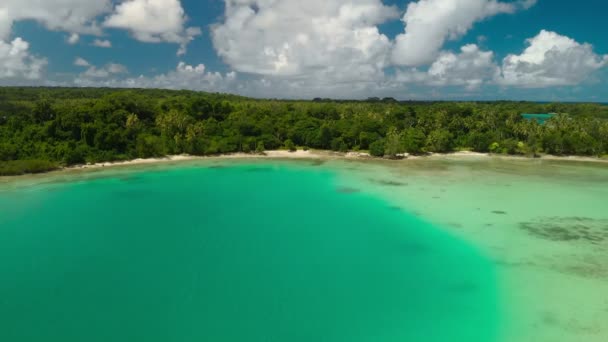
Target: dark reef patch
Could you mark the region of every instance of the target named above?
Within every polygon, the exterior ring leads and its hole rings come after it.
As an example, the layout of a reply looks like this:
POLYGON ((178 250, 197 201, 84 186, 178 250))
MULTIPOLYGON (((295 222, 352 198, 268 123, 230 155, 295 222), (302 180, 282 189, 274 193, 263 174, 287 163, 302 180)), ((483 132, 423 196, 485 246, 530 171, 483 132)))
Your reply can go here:
POLYGON ((608 240, 608 219, 597 219, 581 217, 549 217, 540 219, 536 221, 528 222, 523 222, 519 224, 520 229, 527 231, 531 235, 540 238, 552 241, 581 241, 594 244, 598 244, 608 240))
POLYGON ((245 169, 245 172, 252 173, 256 173, 267 172, 271 171, 271 169, 266 167, 253 167, 251 168, 245 169))
POLYGON ((311 162, 311 165, 314 166, 321 166, 323 165, 328 161, 324 160, 315 160, 311 162))
POLYGON ((349 194, 358 193, 362 191, 360 190, 355 188, 347 187, 339 187, 337 190, 338 193, 349 194))
POLYGON ((392 186, 397 187, 406 186, 410 185, 407 183, 400 182, 396 181, 388 180, 372 179, 369 179, 374 183, 386 186, 392 186))

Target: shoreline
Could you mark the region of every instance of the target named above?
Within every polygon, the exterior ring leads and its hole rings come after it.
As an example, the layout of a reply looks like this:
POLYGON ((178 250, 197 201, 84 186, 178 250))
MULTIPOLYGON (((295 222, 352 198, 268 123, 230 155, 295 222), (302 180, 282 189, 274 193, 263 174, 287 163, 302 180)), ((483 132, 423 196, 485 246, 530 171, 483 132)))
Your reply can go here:
POLYGON ((141 158, 131 160, 112 162, 106 162, 91 164, 70 166, 61 168, 55 171, 63 171, 125 166, 201 160, 242 159, 293 159, 297 160, 310 159, 337 159, 374 161, 405 162, 412 160, 439 159, 458 158, 492 158, 508 160, 543 161, 560 161, 573 162, 604 163, 608 164, 608 159, 595 157, 573 156, 563 156, 545 155, 535 158, 513 155, 505 155, 475 152, 434 153, 427 155, 406 155, 402 158, 396 159, 373 157, 368 153, 362 152, 337 152, 321 150, 300 150, 293 152, 282 150, 267 151, 263 154, 247 153, 242 152, 208 156, 197 156, 185 154, 179 155, 168 155, 164 157, 150 158, 143 159, 141 158))
POLYGON ((10 176, 0 176, 1 179, 19 178, 25 176, 52 174, 69 171, 84 170, 144 165, 148 165, 202 160, 243 159, 271 159, 312 160, 359 160, 383 162, 400 162, 405 163, 409 161, 463 158, 492 158, 506 160, 539 161, 551 161, 608 164, 608 158, 576 156, 565 156, 543 155, 537 158, 513 155, 505 155, 465 151, 449 153, 435 153, 417 156, 405 154, 401 159, 394 159, 373 157, 367 152, 337 152, 321 150, 300 150, 293 152, 282 150, 271 150, 263 154, 247 153, 235 153, 207 156, 197 156, 185 154, 179 155, 168 155, 164 157, 148 158, 140 158, 131 160, 99 163, 62 167, 52 171, 33 174, 10 176))

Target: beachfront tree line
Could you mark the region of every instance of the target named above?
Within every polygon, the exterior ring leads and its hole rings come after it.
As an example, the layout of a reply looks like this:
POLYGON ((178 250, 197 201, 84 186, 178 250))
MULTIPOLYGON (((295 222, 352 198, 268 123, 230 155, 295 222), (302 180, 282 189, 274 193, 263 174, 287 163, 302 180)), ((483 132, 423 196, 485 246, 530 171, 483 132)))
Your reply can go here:
POLYGON ((0 88, 0 174, 16 174, 43 171, 65 165, 165 156, 171 154, 211 155, 232 152, 261 153, 265 150, 307 148, 340 151, 369 151, 373 156, 395 157, 404 153, 417 154, 463 150, 533 156, 539 154, 601 156, 608 153, 608 107, 596 104, 541 104, 521 102, 399 102, 392 99, 371 99, 367 101, 334 101, 328 100, 300 101, 259 100, 230 95, 186 91, 42 88, 0 88), (538 113, 555 112, 559 114, 543 125, 521 118, 523 112, 538 113))

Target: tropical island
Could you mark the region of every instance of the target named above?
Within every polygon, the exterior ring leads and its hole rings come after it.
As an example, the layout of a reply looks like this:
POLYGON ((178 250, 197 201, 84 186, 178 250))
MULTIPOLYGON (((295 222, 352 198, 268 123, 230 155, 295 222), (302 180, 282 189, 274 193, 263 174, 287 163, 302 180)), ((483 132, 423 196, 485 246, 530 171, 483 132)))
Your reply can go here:
POLYGON ((262 153, 267 150, 283 150, 312 149, 345 152, 352 151, 366 153, 374 157, 396 158, 404 154, 417 155, 463 151, 509 155, 536 156, 540 155, 604 157, 608 152, 608 106, 592 103, 475 102, 436 102, 398 101, 392 98, 372 98, 362 101, 319 99, 304 101, 248 98, 234 95, 188 91, 92 88, 48 88, 0 87, 0 175, 15 175, 44 172, 67 166, 131 160, 183 154, 202 156, 235 153, 262 153), (536 116, 524 113, 556 113, 536 116))

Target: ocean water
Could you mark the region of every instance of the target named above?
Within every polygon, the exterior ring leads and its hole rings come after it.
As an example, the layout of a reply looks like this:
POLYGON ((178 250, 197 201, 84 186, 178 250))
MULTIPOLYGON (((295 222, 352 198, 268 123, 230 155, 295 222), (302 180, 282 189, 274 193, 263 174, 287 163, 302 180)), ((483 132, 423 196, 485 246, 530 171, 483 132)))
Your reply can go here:
POLYGON ((486 157, 446 157, 388 162, 368 162, 334 161, 324 166, 338 171, 340 187, 356 187, 366 193, 386 200, 396 207, 401 207, 480 248, 485 256, 491 259, 496 272, 502 317, 498 335, 501 341, 516 342, 604 342, 608 340, 608 164, 537 160, 520 158, 510 159, 486 157))
POLYGON ((332 168, 279 162, 186 163, 179 166, 98 172, 85 177, 69 176, 24 184, 11 182, 0 184, 0 341, 22 342, 141 341, 293 342, 496 341, 502 314, 495 264, 474 246, 417 216, 406 207, 398 206, 355 185, 345 186, 332 168))

